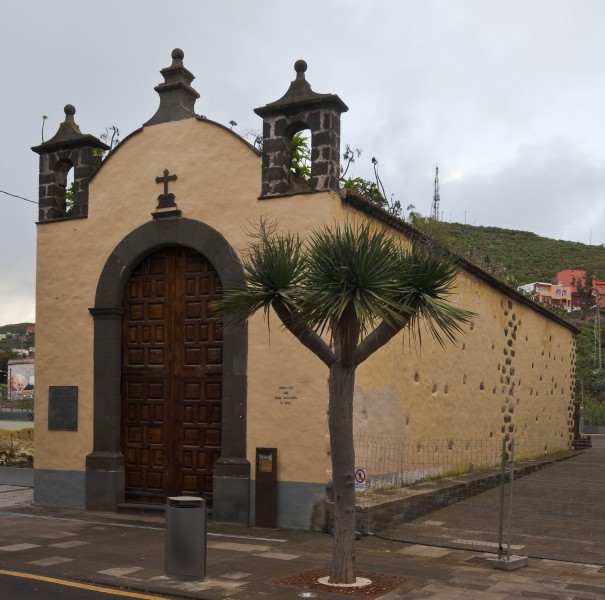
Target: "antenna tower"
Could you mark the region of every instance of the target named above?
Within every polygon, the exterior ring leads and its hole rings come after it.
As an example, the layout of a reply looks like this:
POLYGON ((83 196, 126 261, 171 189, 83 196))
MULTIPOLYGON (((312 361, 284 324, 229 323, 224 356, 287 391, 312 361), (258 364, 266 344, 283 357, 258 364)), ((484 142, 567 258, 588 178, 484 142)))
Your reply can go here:
POLYGON ((434 185, 434 192, 431 210, 430 218, 436 221, 439 221, 440 205, 440 194, 438 172, 438 167, 437 165, 434 185))

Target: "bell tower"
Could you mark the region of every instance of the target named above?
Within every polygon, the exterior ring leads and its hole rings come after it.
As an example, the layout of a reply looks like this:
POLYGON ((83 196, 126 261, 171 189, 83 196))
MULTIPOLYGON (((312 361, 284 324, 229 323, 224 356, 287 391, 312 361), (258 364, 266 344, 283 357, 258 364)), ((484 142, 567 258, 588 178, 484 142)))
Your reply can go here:
POLYGON ((39 222, 41 223, 69 218, 84 218, 88 216, 89 179, 102 161, 102 151, 109 150, 108 146, 92 135, 82 134, 74 120, 75 108, 69 104, 64 107, 65 119, 55 136, 49 140, 31 149, 40 156, 39 169, 39 222), (73 205, 68 206, 66 199, 68 174, 73 168, 73 205))
POLYGON ((309 192, 337 190, 339 186, 340 132, 340 115, 349 109, 337 95, 315 93, 305 78, 307 63, 303 60, 297 60, 294 66, 296 77, 283 97, 276 101, 255 109, 255 113, 263 118, 262 189, 260 199, 309 192), (310 160, 311 164, 311 175, 306 189, 301 190, 300 182, 296 181, 291 172, 291 144, 293 136, 303 130, 310 130, 311 136, 310 160))

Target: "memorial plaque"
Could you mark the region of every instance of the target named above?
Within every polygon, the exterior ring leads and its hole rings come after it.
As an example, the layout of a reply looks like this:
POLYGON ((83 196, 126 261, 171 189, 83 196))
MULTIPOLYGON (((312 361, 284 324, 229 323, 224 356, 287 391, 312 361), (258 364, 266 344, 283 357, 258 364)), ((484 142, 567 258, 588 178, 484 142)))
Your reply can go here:
POLYGON ((78 386, 49 386, 49 400, 48 429, 58 431, 77 431, 78 419, 78 386))
POLYGON ((290 405, 299 398, 295 391, 294 386, 290 385, 279 385, 277 390, 274 395, 274 399, 279 401, 280 404, 285 405, 290 405))

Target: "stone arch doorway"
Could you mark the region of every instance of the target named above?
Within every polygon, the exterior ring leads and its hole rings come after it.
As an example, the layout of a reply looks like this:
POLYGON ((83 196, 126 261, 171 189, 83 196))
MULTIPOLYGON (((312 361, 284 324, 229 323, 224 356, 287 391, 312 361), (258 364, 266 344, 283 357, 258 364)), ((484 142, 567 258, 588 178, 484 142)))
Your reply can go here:
MULTIPOLYGON (((122 399, 121 381, 122 307, 123 293, 134 270, 145 257, 163 248, 170 246, 190 248, 208 259, 214 267, 222 282, 243 282, 243 269, 235 251, 222 235, 204 223, 180 217, 155 219, 134 230, 117 245, 107 260, 99 278, 95 298, 95 306, 89 310, 94 321, 93 449, 86 459, 86 507, 93 510, 113 510, 125 500, 126 477, 121 439, 122 399)), ((213 508, 215 520, 247 524, 249 517, 249 494, 250 464, 246 457, 246 381, 248 337, 245 327, 238 331, 225 332, 223 339, 221 457, 214 463, 213 486, 213 508)))
POLYGON ((147 256, 134 268, 124 291, 122 305, 122 372, 121 449, 124 456, 125 480, 125 498, 127 502, 164 503, 169 496, 201 496, 212 500, 214 463, 220 458, 221 446, 222 406, 223 331, 221 319, 213 312, 211 304, 222 297, 222 282, 210 261, 196 251, 189 248, 169 246, 147 256))

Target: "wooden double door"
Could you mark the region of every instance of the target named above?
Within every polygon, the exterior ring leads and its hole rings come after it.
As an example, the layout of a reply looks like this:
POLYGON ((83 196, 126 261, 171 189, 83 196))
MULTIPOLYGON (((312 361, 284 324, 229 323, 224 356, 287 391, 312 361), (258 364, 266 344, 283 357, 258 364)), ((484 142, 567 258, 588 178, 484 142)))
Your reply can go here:
POLYGON ((127 502, 164 503, 167 496, 190 495, 212 498, 213 466, 221 451, 222 372, 223 358, 222 324, 210 304, 221 297, 222 290, 220 278, 208 260, 196 251, 178 247, 167 247, 145 258, 132 273, 123 297, 122 344, 122 449, 125 460, 126 498, 127 502))

